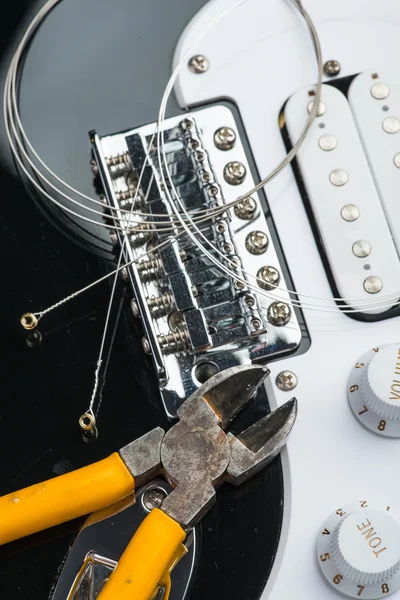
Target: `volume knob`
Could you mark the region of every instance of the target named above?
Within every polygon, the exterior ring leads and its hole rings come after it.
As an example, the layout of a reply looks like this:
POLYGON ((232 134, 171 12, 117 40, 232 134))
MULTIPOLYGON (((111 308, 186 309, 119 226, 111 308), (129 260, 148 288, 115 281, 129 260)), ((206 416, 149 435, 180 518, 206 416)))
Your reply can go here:
POLYGON ((372 349, 364 354, 355 365, 351 372, 348 384, 348 399, 355 417, 366 427, 378 434, 391 437, 400 437, 400 344, 390 344, 372 349))
POLYGON ((383 597, 399 589, 400 585, 400 523, 392 516, 389 506, 385 508, 370 507, 366 501, 348 504, 334 512, 325 522, 318 541, 318 556, 320 565, 327 580, 339 591, 350 597, 369 599, 375 599, 383 597))

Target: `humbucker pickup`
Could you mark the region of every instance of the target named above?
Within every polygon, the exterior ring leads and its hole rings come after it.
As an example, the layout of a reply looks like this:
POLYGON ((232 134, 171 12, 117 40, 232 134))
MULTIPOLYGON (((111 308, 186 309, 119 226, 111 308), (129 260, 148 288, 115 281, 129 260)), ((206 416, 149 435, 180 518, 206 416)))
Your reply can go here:
MULTIPOLYGON (((400 284, 400 212, 397 194, 400 182, 400 116, 397 112, 400 91, 377 73, 371 71, 354 77, 336 81, 334 85, 323 84, 319 110, 307 138, 297 154, 295 171, 299 187, 312 220, 334 293, 344 300, 342 304, 355 310, 349 314, 372 320, 397 314, 392 308, 398 305, 400 284)), ((281 121, 284 135, 289 137, 291 146, 299 136, 313 101, 314 89, 309 87, 296 92, 285 104, 281 121)))
MULTIPOLYGON (((112 234, 115 245, 122 249, 126 263, 133 261, 127 268, 134 295, 132 305, 135 316, 141 315, 145 334, 143 344, 145 351, 152 355, 159 379, 161 393, 167 415, 173 418, 181 402, 214 373, 233 365, 264 360, 296 350, 302 337, 297 315, 291 306, 286 284, 287 272, 275 236, 264 215, 262 195, 256 194, 198 225, 211 246, 197 236, 208 251, 244 281, 224 272, 205 255, 188 235, 179 235, 176 220, 163 185, 155 138, 150 145, 156 124, 150 124, 126 132, 100 137, 94 132, 90 133, 94 153, 108 205, 115 209, 115 222, 124 230, 112 234), (155 247, 166 240, 170 241, 158 251, 155 247), (251 286, 255 286, 264 294, 257 294, 251 286), (146 213, 153 216, 138 216, 135 212, 146 213)), ((165 155, 171 179, 186 210, 193 216, 214 207, 221 207, 244 194, 254 186, 251 162, 247 156, 238 125, 231 110, 226 105, 215 105, 166 120, 164 124, 165 155)))

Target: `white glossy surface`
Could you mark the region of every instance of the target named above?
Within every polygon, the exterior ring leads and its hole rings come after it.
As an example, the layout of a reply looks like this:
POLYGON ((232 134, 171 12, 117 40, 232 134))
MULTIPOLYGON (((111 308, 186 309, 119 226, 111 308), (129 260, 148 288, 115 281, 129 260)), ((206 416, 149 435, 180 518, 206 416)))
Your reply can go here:
MULTIPOLYGON (((327 586, 315 558, 315 538, 327 514, 348 500, 360 500, 366 497, 380 505, 398 502, 400 494, 400 480, 396 475, 400 454, 400 440, 375 437, 353 418, 346 397, 347 376, 354 362, 368 349, 381 344, 400 342, 400 318, 377 323, 356 322, 336 310, 332 313, 306 311, 305 315, 312 339, 311 349, 305 354, 270 364, 272 383, 280 370, 289 369, 298 374, 299 382, 295 392, 300 404, 298 420, 283 457, 285 465, 285 523, 277 559, 263 596, 273 600, 334 600, 338 598, 336 591, 327 586)), ((284 103, 295 91, 316 82, 316 67, 311 44, 297 11, 286 0, 249 0, 225 19, 195 50, 210 59, 210 70, 200 77, 183 68, 175 89, 182 107, 221 98, 231 98, 238 104, 260 173, 265 176, 284 155, 285 151, 278 125, 278 115, 284 103)), ((332 2, 317 0, 304 0, 304 4, 316 22, 320 34, 324 59, 337 58, 342 66, 341 75, 349 75, 385 65, 385 69, 398 70, 400 30, 400 3, 396 0, 336 0, 332 2)), ((298 290, 312 295, 330 297, 330 288, 291 169, 287 170, 267 187, 268 198, 290 269, 298 290)), ((233 4, 232 0, 216 0, 208 4, 189 25, 180 40, 175 59, 183 55, 205 25, 224 8, 233 4)), ((289 394, 279 391, 271 382, 269 391, 279 405, 287 399, 289 394)))

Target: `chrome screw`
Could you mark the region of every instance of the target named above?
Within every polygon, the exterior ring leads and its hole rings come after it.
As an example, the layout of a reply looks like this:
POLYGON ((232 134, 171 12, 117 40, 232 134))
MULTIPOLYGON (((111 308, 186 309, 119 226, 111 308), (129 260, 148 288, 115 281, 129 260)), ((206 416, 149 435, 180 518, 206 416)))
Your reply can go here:
POLYGON ((195 56, 194 56, 190 59, 188 64, 189 68, 192 72, 196 74, 200 74, 206 72, 209 68, 209 62, 207 58, 201 55, 197 55, 195 56))
POLYGON ((130 278, 129 277, 129 273, 126 267, 123 267, 121 271, 120 271, 122 279, 126 282, 129 282, 130 278))
POLYGON ((241 163, 237 161, 232 161, 227 164, 224 168, 223 172, 225 181, 231 185, 237 185, 241 184, 244 180, 246 175, 246 167, 241 163))
POLYGON ((230 243, 226 242, 222 244, 221 247, 224 253, 229 254, 232 252, 233 252, 233 247, 230 243))
POLYGON ((136 317, 136 318, 140 316, 140 311, 139 306, 136 299, 132 298, 130 304, 131 311, 134 317, 136 317))
POLYGON ((240 290, 244 289, 245 285, 244 281, 239 280, 235 280, 235 285, 234 283, 235 289, 240 290))
POLYGON ((248 234, 245 242, 246 248, 251 254, 255 255, 259 255, 265 253, 267 249, 268 245, 268 237, 264 232, 260 231, 253 231, 248 234))
POLYGON ((336 60, 328 60, 324 65, 324 71, 325 75, 331 77, 335 76, 339 74, 341 70, 341 66, 339 62, 336 60))
POLYGON ((291 311, 289 306, 285 303, 280 301, 276 301, 271 304, 268 309, 268 314, 267 312, 268 319, 273 325, 278 326, 282 326, 286 325, 289 321, 291 316, 291 311))
POLYGON ((238 202, 234 207, 234 212, 237 217, 244 220, 251 220, 254 216, 257 207, 256 202, 252 197, 248 197, 238 202))
POLYGON ((142 499, 143 505, 146 510, 150 512, 152 509, 161 507, 165 498, 168 496, 165 490, 159 487, 151 487, 143 493, 142 499))
POLYGON ((110 235, 111 241, 114 247, 117 247, 119 245, 119 241, 118 236, 116 232, 112 232, 110 235))
POLYGON ((254 296, 248 295, 246 295, 244 300, 247 307, 252 308, 255 304, 255 300, 254 296))
POLYGON ((149 355, 152 353, 150 344, 148 339, 145 335, 142 339, 142 346, 145 353, 149 355))
POLYGON ((279 389, 283 391, 290 391, 296 387, 298 383, 298 379, 296 375, 292 372, 288 371, 283 371, 278 374, 276 380, 276 384, 279 389))
POLYGON ((224 151, 229 150, 233 148, 236 142, 236 135, 233 129, 226 127, 222 127, 215 131, 214 140, 215 146, 219 149, 224 151))
POLYGON ((227 228, 226 225, 227 224, 223 221, 219 221, 216 226, 218 233, 225 233, 227 228))
POLYGON ((255 331, 259 330, 261 327, 261 320, 256 317, 255 317, 251 320, 251 324, 255 331))
POLYGON ((269 266, 264 266, 259 269, 257 273, 257 283, 259 287, 265 290, 271 290, 275 288, 278 284, 280 280, 280 275, 278 271, 275 267, 269 266))

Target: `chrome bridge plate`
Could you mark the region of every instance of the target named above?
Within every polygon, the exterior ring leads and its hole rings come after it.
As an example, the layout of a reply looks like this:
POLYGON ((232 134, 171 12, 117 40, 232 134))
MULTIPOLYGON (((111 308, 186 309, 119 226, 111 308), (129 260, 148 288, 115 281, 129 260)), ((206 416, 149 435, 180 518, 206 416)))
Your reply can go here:
MULTIPOLYGON (((301 342, 302 335, 297 312, 290 307, 287 270, 275 236, 264 215, 265 199, 260 193, 198 225, 210 244, 196 236, 212 255, 230 269, 232 274, 223 272, 187 235, 180 235, 161 180, 161 170, 156 151, 156 138, 150 143, 155 130, 154 123, 125 132, 101 137, 91 131, 90 136, 107 204, 115 208, 116 222, 124 231, 112 235, 115 245, 123 249, 125 262, 137 261, 128 266, 124 276, 131 281, 134 297, 132 304, 134 315, 141 316, 145 335, 143 342, 145 351, 152 354, 167 415, 173 418, 180 403, 215 372, 237 364, 266 361, 295 351, 301 342), (122 212, 120 208, 148 213, 155 216, 148 217, 122 212), (169 243, 159 250, 151 249, 168 239, 169 243), (144 163, 144 169, 139 186, 138 181, 144 163), (158 222, 149 232, 149 224, 158 222), (269 283, 280 286, 276 291, 269 283)), ((256 175, 233 112, 226 105, 214 105, 168 119, 164 123, 165 153, 172 181, 186 210, 193 215, 213 207, 222 207, 254 187, 256 175)))

